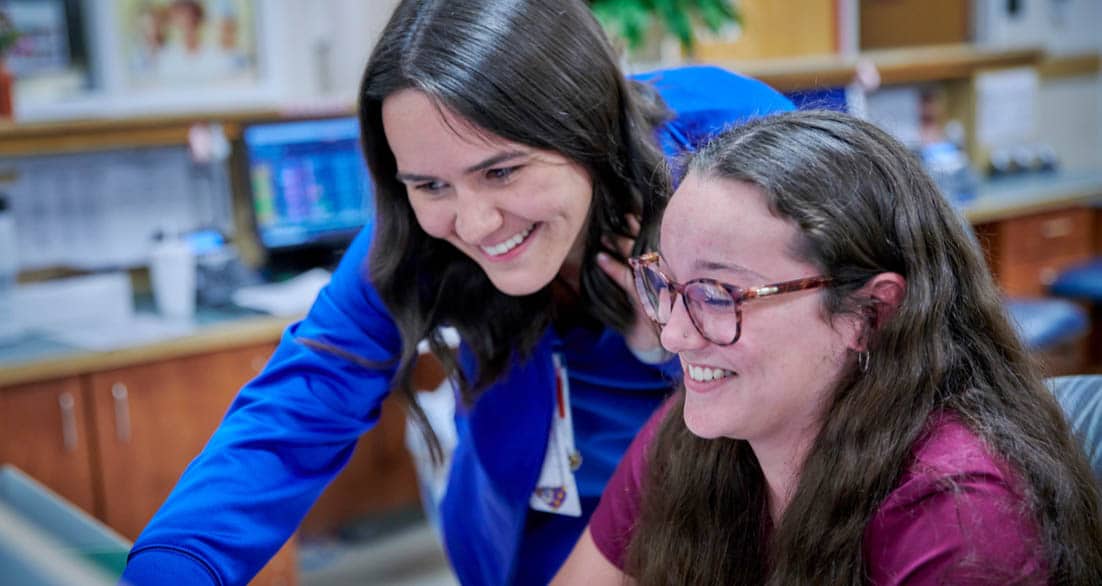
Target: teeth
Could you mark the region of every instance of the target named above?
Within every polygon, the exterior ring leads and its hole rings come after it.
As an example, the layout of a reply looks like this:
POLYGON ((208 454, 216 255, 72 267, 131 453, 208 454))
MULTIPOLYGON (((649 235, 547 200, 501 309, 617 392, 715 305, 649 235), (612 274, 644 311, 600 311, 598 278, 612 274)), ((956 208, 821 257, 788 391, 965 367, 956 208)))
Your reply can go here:
POLYGON ((707 382, 720 379, 725 378, 734 374, 732 371, 691 365, 686 365, 686 371, 691 379, 698 382, 707 382))
POLYGON ((491 256, 498 256, 508 252, 523 242, 526 237, 530 234, 534 227, 533 225, 505 241, 493 246, 484 246, 480 247, 485 253, 491 256))

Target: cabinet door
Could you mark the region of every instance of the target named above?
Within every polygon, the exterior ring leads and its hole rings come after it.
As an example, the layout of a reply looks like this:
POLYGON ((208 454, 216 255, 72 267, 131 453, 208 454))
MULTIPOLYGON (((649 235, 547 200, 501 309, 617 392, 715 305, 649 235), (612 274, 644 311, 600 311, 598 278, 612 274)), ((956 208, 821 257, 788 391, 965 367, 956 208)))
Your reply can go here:
POLYGON ((1093 210, 1085 207, 1032 214, 975 227, 977 234, 986 247, 991 267, 1005 293, 1012 296, 1036 297, 1045 295, 1048 286, 1058 274, 1069 266, 1090 258, 1095 254, 1094 239, 1093 210))
MULTIPOLYGON (((260 345, 128 367, 90 375, 91 390, 102 469, 104 492, 104 521, 127 537, 135 539, 171 491, 186 467, 201 450, 220 422, 239 389, 261 369, 275 347, 270 344, 260 345)), ((255 582, 266 584, 291 584, 295 583, 294 543, 269 564, 270 568, 255 582)))
POLYGON ((90 514, 97 514, 94 497, 88 429, 86 425, 85 397, 80 378, 70 377, 51 381, 19 385, 0 389, 0 463, 12 464, 44 484, 90 514))

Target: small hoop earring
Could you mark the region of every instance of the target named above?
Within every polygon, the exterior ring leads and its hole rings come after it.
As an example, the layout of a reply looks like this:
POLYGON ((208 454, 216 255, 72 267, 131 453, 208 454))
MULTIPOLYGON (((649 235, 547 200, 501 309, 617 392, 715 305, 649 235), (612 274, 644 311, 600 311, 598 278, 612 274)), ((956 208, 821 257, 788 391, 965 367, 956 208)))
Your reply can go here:
POLYGON ((870 352, 867 350, 864 351, 858 352, 858 364, 860 369, 862 373, 867 373, 869 369, 871 359, 870 352))

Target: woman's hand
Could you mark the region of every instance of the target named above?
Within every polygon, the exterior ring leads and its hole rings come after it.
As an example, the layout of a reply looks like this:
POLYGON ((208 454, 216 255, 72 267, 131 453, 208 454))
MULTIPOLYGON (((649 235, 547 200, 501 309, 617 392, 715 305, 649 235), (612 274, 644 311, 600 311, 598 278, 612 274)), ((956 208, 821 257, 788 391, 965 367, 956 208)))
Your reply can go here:
MULTIPOLYGON (((597 255, 597 263, 609 276, 624 289, 631 301, 634 312, 632 323, 625 335, 625 340, 629 348, 638 359, 646 363, 655 364, 665 361, 669 357, 669 353, 663 349, 659 341, 658 332, 641 306, 634 285, 632 271, 628 265, 617 260, 609 254, 602 252, 597 255)), ((627 222, 633 237, 606 237, 605 244, 609 247, 620 251, 624 257, 630 256, 634 241, 640 230, 640 224, 636 215, 627 215, 627 222)))

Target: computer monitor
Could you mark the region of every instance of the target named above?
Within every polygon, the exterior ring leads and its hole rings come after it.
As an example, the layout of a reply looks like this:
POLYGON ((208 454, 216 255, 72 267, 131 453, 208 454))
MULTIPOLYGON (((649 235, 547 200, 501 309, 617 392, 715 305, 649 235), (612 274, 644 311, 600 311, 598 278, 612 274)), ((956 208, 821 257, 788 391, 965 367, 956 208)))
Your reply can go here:
POLYGON ((369 175, 360 151, 358 121, 353 117, 334 118, 257 123, 246 127, 243 134, 253 208, 259 240, 270 256, 287 256, 312 250, 339 250, 346 246, 374 212, 369 175))

